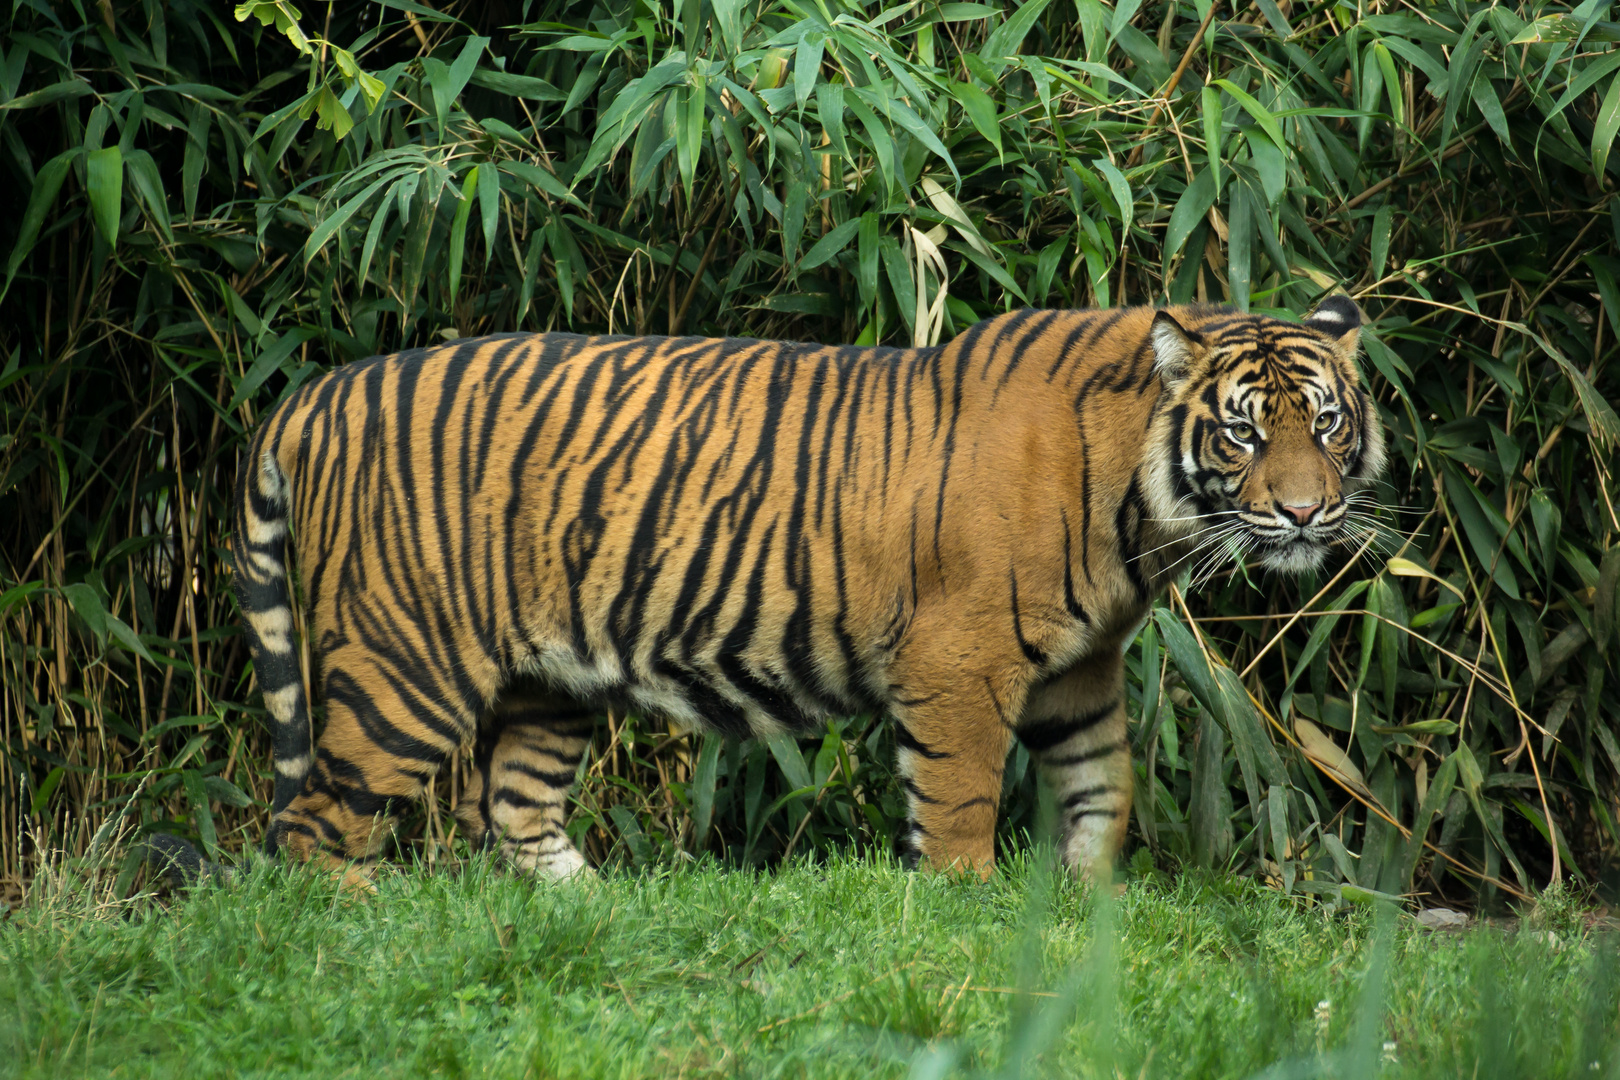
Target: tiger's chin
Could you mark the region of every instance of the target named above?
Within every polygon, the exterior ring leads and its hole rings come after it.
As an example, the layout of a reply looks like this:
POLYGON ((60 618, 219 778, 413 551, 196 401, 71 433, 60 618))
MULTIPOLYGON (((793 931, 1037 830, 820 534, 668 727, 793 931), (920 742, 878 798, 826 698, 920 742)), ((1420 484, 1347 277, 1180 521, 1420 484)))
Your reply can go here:
POLYGON ((1327 547, 1320 542, 1300 537, 1282 544, 1269 546, 1256 550, 1261 564, 1270 570, 1296 575, 1319 569, 1326 557, 1327 547))

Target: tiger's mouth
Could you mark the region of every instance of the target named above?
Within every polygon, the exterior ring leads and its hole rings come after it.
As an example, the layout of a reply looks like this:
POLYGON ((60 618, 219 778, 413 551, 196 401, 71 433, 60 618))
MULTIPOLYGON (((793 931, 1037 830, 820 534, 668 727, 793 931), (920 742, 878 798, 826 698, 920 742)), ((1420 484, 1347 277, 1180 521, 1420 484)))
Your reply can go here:
POLYGON ((1184 563, 1194 585, 1200 584, 1226 567, 1257 563, 1266 570, 1289 574, 1300 574, 1320 569, 1331 548, 1349 538, 1352 531, 1343 520, 1327 524, 1313 523, 1302 528, 1275 522, 1256 522, 1240 515, 1235 522, 1223 528, 1214 528, 1215 535, 1201 543, 1195 542, 1184 563))
POLYGON ((1353 527, 1349 515, 1326 522, 1316 522, 1300 527, 1278 523, 1260 524, 1246 521, 1251 552, 1266 569, 1295 574, 1319 569, 1332 548, 1356 538, 1359 530, 1353 527))

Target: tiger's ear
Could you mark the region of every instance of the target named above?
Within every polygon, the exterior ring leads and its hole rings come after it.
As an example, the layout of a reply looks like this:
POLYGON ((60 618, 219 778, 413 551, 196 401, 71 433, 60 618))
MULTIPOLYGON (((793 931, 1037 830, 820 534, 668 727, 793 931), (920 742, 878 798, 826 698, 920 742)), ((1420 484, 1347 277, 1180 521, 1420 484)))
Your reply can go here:
POLYGON ((1323 334, 1333 341, 1334 350, 1343 361, 1353 363, 1359 349, 1359 334, 1363 319, 1361 311, 1354 301, 1342 294, 1328 296, 1304 321, 1305 325, 1323 334))
POLYGON ((1161 309, 1155 313, 1149 334, 1155 357, 1154 370, 1167 388, 1173 388, 1187 379, 1191 373, 1193 364, 1205 354, 1207 346, 1202 336, 1185 328, 1166 311, 1161 309))

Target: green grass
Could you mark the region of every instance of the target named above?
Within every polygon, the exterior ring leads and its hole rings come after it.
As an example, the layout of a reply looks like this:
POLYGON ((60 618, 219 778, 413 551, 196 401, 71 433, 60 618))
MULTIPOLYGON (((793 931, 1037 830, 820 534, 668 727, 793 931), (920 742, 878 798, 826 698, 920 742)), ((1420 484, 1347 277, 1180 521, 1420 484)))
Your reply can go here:
POLYGON ((1016 1075, 1156 1077, 1343 1076, 1616 1076, 1616 988, 1607 945, 1569 914, 1551 924, 1560 941, 1487 929, 1440 937, 1361 908, 1341 913, 1230 879, 1197 875, 1136 880, 1118 902, 1094 908, 1073 882, 1049 880, 1025 859, 984 885, 906 873, 886 864, 842 860, 761 875, 709 867, 607 878, 593 887, 543 886, 478 867, 457 875, 409 870, 383 878, 377 897, 349 901, 320 876, 263 866, 229 889, 209 888, 130 918, 91 916, 60 900, 22 908, 0 927, 0 1071, 18 1075, 623 1076, 873 1076, 1016 1075))

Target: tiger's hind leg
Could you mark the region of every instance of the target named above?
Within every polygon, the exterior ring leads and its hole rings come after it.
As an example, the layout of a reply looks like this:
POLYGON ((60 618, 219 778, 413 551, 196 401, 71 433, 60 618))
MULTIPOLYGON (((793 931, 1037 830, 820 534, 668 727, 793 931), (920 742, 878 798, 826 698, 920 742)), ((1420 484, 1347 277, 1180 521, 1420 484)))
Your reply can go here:
POLYGON ((540 878, 560 881, 591 870, 564 830, 568 815, 568 793, 595 726, 594 713, 563 697, 555 696, 531 684, 520 684, 503 691, 481 727, 474 757, 474 770, 456 810, 456 817, 473 845, 496 849, 516 868, 540 878))
POLYGON ((327 706, 327 722, 298 792, 273 819, 267 840, 269 850, 284 849, 295 856, 342 872, 350 886, 365 888, 383 845, 392 834, 394 816, 403 802, 420 797, 426 784, 472 732, 477 705, 470 702, 455 704, 450 692, 386 665, 374 651, 359 647, 339 647, 325 657, 321 694, 327 706))
POLYGON ((1126 731, 1122 661, 1117 651, 1105 650, 1103 656, 1091 658, 1033 692, 1017 731, 1055 795, 1060 826, 1059 851, 1066 867, 1093 881, 1111 881, 1114 863, 1127 828, 1133 773, 1126 731))

